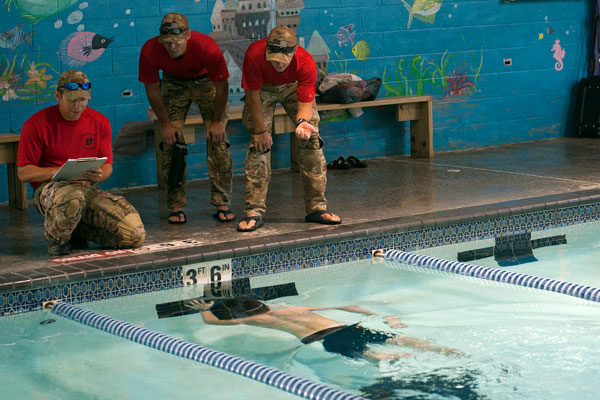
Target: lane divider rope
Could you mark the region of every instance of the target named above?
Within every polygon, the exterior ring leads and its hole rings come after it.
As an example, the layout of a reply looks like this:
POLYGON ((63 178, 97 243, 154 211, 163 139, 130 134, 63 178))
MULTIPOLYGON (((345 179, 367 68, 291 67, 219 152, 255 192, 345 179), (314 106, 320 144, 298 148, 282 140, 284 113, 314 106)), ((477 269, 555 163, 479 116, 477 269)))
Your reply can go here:
POLYGON ((52 306, 52 313, 117 336, 170 354, 219 368, 255 380, 282 390, 308 399, 337 400, 354 400, 363 399, 363 397, 338 390, 331 387, 289 374, 273 368, 201 346, 193 343, 150 330, 63 302, 58 301, 52 306))
POLYGON ((595 302, 600 302, 600 288, 582 285, 548 278, 533 276, 503 269, 480 266, 458 262, 451 261, 423 255, 416 254, 394 249, 389 249, 384 254, 384 259, 386 260, 408 264, 468 276, 526 287, 559 293, 595 302))

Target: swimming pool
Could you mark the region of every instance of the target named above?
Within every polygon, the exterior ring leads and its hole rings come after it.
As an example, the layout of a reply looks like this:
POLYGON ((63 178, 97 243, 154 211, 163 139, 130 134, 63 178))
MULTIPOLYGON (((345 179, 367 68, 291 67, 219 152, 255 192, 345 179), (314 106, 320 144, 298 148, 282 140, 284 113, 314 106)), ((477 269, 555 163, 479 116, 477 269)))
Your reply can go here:
MULTIPOLYGON (((379 346, 378 350, 409 352, 411 356, 393 360, 375 361, 348 358, 324 351, 320 342, 303 345, 292 335, 277 330, 248 326, 217 326, 204 324, 198 314, 158 319, 155 305, 203 295, 204 287, 199 285, 87 303, 82 307, 160 332, 277 368, 292 374, 371 398, 385 396, 389 398, 534 399, 575 397, 579 399, 596 398, 595 369, 600 361, 600 325, 598 304, 564 295, 406 267, 375 259, 267 275, 253 276, 249 279, 253 288, 294 282, 298 295, 269 300, 273 306, 339 306, 357 304, 380 315, 367 317, 338 310, 319 311, 321 315, 349 324, 358 322, 371 328, 422 339, 458 351, 458 356, 404 347, 379 346), (407 328, 391 328, 384 323, 384 315, 399 315, 407 328)), ((66 398, 199 398, 291 398, 295 396, 229 373, 164 354, 52 315, 45 310, 0 318, 0 366, 7 398, 37 397, 66 398), (39 325, 51 317, 56 323, 39 325)), ((519 244, 537 240, 536 244, 553 243, 532 249, 534 263, 526 250, 518 254, 522 263, 501 268, 600 287, 598 255, 599 228, 594 224, 581 224, 560 229, 533 232, 530 238, 520 238, 519 244), (565 236, 566 241, 543 241, 545 237, 565 236)), ((423 249, 418 252, 454 260, 495 244, 495 238, 431 249, 423 249)), ((471 261, 476 264, 498 267, 497 257, 490 256, 471 261)))

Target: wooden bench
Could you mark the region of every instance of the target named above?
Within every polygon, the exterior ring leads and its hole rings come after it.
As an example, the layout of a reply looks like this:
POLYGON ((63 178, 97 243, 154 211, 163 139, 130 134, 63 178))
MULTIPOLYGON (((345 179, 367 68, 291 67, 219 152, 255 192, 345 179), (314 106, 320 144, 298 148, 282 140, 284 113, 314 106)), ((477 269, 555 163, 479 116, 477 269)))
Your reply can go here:
POLYGON ((16 134, 0 134, 0 163, 4 163, 7 164, 8 185, 9 205, 18 209, 25 209, 27 206, 27 184, 22 182, 18 179, 17 168, 16 164, 17 158, 18 143, 20 139, 20 135, 16 134))
MULTIPOLYGON (((395 121, 410 121, 411 147, 411 156, 429 159, 433 158, 433 133, 432 110, 432 96, 398 96, 396 97, 385 97, 369 101, 346 104, 317 104, 318 111, 340 110, 347 109, 383 106, 395 106, 395 121)), ((153 112, 149 109, 148 114, 154 122, 157 180, 160 189, 165 187, 162 177, 162 155, 157 146, 162 140, 162 128, 153 112)), ((277 107, 274 114, 273 127, 273 134, 281 134, 295 131, 295 121, 291 120, 282 107, 277 107)), ((203 122, 201 115, 188 115, 184 124, 184 136, 187 143, 192 143, 196 141, 194 128, 202 126, 203 122)), ((230 106, 229 111, 229 121, 241 120, 243 106, 230 106)), ((297 157, 294 144, 296 139, 295 135, 290 135, 291 161, 292 169, 297 170, 297 157)))

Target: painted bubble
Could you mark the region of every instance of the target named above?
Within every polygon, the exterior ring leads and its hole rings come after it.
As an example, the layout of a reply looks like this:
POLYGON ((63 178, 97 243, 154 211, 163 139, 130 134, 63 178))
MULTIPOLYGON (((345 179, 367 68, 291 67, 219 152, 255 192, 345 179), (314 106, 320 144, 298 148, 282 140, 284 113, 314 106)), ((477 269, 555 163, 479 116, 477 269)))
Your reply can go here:
POLYGON ((62 20, 58 20, 54 23, 54 27, 57 29, 61 28, 63 24, 63 21, 62 20))
POLYGON ((86 2, 82 2, 81 4, 80 2, 79 8, 83 10, 83 9, 87 8, 89 4, 86 2))
POLYGON ((82 21, 83 17, 83 13, 81 11, 77 10, 75 11, 73 11, 67 18, 67 23, 72 24, 76 24, 82 21))

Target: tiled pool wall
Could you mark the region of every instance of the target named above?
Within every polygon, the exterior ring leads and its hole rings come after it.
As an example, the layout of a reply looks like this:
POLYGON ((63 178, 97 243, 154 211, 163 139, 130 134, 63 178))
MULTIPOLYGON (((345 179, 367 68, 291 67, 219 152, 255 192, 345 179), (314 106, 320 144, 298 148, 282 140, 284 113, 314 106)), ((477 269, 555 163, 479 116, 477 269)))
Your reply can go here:
MULTIPOLYGON (((359 237, 345 241, 239 257, 231 259, 232 278, 251 277, 267 275, 290 271, 313 268, 370 258, 373 250, 393 248, 408 251, 491 238, 504 235, 531 232, 574 225, 598 220, 600 216, 600 203, 592 203, 551 210, 537 211, 526 214, 502 216, 485 220, 475 220, 416 230, 398 229, 393 233, 383 233, 369 237, 359 237)), ((74 282, 39 288, 0 293, 0 316, 11 315, 41 309, 43 302, 50 300, 60 300, 74 304, 175 288, 183 286, 183 266, 179 266, 78 282, 74 282)))

